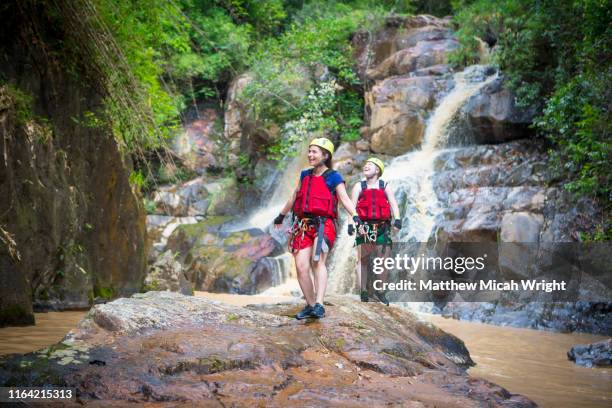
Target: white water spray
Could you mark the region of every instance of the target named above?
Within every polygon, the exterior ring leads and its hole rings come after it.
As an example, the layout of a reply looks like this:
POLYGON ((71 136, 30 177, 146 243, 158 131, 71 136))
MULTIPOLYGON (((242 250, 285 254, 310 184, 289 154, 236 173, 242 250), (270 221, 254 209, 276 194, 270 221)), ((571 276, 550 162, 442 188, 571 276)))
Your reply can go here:
MULTIPOLYGON (((440 152, 439 148, 446 142, 448 135, 448 125, 466 101, 488 83, 495 79, 496 75, 485 77, 483 66, 472 66, 454 75, 455 86, 444 98, 432 114, 427 124, 421 148, 396 157, 385 170, 383 179, 391 184, 397 196, 405 195, 406 199, 405 205, 399 210, 402 217, 403 228, 395 240, 405 242, 426 242, 431 235, 436 215, 441 211, 431 180, 434 173, 433 162, 440 152)), ((332 255, 330 265, 329 292, 338 293, 350 293, 357 287, 355 267, 356 261, 356 250, 352 250, 354 239, 346 234, 346 225, 343 225, 332 255)))

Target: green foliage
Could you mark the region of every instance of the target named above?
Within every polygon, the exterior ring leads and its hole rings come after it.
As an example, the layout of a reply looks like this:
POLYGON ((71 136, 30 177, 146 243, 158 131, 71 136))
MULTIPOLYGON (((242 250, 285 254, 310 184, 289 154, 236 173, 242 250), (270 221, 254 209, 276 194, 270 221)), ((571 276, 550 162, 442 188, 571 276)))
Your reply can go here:
POLYGON ((480 0, 472 1, 458 0, 453 2, 456 12, 454 18, 459 28, 457 32, 462 45, 461 49, 450 58, 457 66, 478 62, 478 43, 475 36, 495 46, 494 60, 507 77, 509 85, 516 90, 523 105, 529 105, 539 98, 547 96, 555 89, 557 84, 569 81, 576 73, 592 70, 593 66, 604 62, 609 54, 612 31, 609 22, 612 16, 610 0, 561 1, 543 0, 536 2, 528 0, 480 0))
POLYGON ((94 298, 98 297, 101 298, 109 300, 113 299, 115 297, 116 291, 112 286, 107 287, 103 286, 94 285, 93 294, 94 298))
POLYGON ((599 197, 609 204, 612 193, 612 175, 609 170, 612 147, 611 117, 609 107, 609 101, 612 96, 609 86, 612 76, 612 68, 595 76, 579 75, 558 89, 547 102, 543 114, 534 124, 555 143, 555 149, 551 151, 551 157, 564 172, 572 175, 572 180, 565 185, 567 189, 581 194, 599 197))
POLYGON ((249 107, 249 115, 262 129, 273 123, 282 124, 282 134, 279 140, 268 148, 269 157, 278 160, 293 153, 297 143, 310 137, 313 133, 334 136, 346 141, 356 140, 359 136, 359 129, 362 125, 363 101, 359 79, 353 69, 352 49, 350 45, 350 36, 360 28, 375 28, 381 21, 384 10, 380 8, 372 10, 361 9, 339 2, 309 2, 293 16, 293 22, 283 35, 265 40, 251 54, 249 69, 252 77, 239 98, 243 105, 249 107))
POLYGON ((132 171, 129 176, 129 182, 131 186, 135 187, 140 190, 141 189, 145 186, 146 180, 145 182, 145 177, 140 169, 135 171, 132 171))
POLYGON ((116 79, 117 83, 130 84, 128 76, 133 75, 137 82, 142 94, 118 95, 122 90, 119 85, 106 100, 106 115, 111 118, 113 131, 128 152, 144 149, 155 148, 164 145, 164 141, 177 130, 180 109, 179 100, 170 88, 165 87, 162 81, 163 67, 172 54, 190 48, 189 37, 182 31, 186 24, 180 11, 170 6, 168 2, 161 0, 154 0, 146 2, 127 2, 119 0, 97 0, 97 9, 103 23, 110 31, 114 40, 128 64, 129 72, 113 71, 114 67, 107 67, 106 75, 112 78, 118 75, 127 77, 116 79), (125 109, 125 98, 130 98, 137 104, 150 113, 150 118, 134 117, 134 112, 125 109), (133 122, 139 122, 137 126, 133 126, 133 122))
POLYGON ((21 125, 35 118, 33 111, 33 98, 31 94, 29 94, 10 84, 0 84, 0 90, 7 93, 13 104, 16 114, 16 119, 21 125))

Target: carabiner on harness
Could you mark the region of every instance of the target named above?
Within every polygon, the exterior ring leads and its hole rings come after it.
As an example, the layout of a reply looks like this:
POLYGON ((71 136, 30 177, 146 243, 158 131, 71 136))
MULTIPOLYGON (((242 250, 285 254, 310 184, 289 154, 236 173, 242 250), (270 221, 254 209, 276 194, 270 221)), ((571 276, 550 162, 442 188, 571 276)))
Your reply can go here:
POLYGON ((376 242, 378 232, 378 228, 377 224, 368 224, 366 223, 364 224, 359 225, 358 230, 359 236, 360 234, 363 238, 365 243, 374 242, 376 242))

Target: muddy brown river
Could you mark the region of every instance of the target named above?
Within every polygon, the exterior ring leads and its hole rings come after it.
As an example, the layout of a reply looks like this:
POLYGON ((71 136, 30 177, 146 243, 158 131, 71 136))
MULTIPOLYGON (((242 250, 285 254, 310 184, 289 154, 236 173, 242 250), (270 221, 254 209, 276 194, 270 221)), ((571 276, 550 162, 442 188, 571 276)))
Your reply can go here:
MULTIPOLYGON (((485 378, 506 388, 512 392, 526 395, 543 408, 564 407, 571 408, 612 407, 612 369, 580 367, 567 360, 566 353, 572 345, 597 341, 605 337, 578 333, 567 334, 497 326, 453 320, 429 315, 419 315, 422 319, 427 320, 462 339, 465 343, 477 365, 469 370, 470 375, 485 378)), ((57 342, 84 316, 85 312, 52 312, 36 314, 36 326, 0 328, 0 354, 31 352, 57 342)), ((210 294, 199 292, 197 296, 203 296, 235 305, 244 305, 250 303, 268 303, 287 299, 233 295, 210 294)))

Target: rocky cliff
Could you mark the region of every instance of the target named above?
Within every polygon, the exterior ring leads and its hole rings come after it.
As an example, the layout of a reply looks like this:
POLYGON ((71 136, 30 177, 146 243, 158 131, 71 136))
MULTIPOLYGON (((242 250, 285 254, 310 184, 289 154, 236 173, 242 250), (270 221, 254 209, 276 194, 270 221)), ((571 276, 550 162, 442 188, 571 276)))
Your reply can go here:
POLYGON ((79 49, 68 49, 71 38, 61 14, 42 2, 11 2, 1 8, 0 17, 4 23, 0 29, 0 127, 2 156, 0 162, 0 223, 2 237, 0 251, 0 325, 33 323, 32 307, 62 309, 89 306, 95 297, 109 298, 133 293, 141 288, 145 263, 144 239, 145 231, 144 213, 128 182, 129 166, 120 153, 109 126, 87 122, 90 115, 101 110, 105 92, 94 85, 94 70, 74 58, 79 49))

